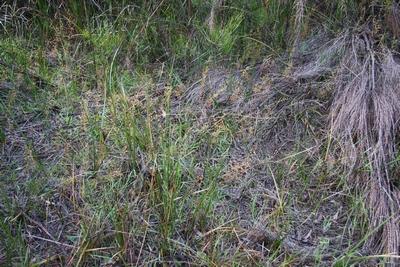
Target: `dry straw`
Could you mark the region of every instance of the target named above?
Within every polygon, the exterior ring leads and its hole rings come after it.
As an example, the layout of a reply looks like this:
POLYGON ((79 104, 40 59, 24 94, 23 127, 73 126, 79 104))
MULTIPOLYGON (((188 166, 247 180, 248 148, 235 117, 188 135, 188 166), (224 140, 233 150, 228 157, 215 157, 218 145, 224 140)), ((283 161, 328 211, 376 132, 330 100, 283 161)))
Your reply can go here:
POLYGON ((369 175, 356 179, 356 186, 360 187, 365 191, 366 205, 369 211, 369 219, 371 235, 365 246, 372 253, 378 253, 383 252, 398 256, 400 243, 399 226, 399 191, 393 183, 395 178, 389 169, 390 162, 395 158, 397 150, 396 139, 399 128, 400 108, 400 65, 396 63, 393 54, 387 49, 374 46, 372 34, 366 30, 349 37, 347 48, 335 79, 336 87, 336 94, 331 109, 331 131, 333 135, 339 142, 354 174, 355 169, 361 167, 363 162, 368 161, 369 175))

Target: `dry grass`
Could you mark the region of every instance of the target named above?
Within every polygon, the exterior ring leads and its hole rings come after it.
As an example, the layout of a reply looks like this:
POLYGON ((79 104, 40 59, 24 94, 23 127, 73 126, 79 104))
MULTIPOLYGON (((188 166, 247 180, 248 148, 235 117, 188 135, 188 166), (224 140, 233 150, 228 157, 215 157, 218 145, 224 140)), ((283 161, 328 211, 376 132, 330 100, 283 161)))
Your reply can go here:
MULTIPOLYGON (((194 61, 181 69, 173 62, 148 65, 133 60, 126 30, 132 21, 129 14, 123 26, 105 23, 98 27, 92 25, 73 38, 62 37, 50 47, 39 45, 31 47, 28 40, 1 40, 4 58, 0 60, 0 89, 0 139, 0 265, 15 262, 26 265, 55 264, 70 266, 114 265, 139 266, 156 265, 243 266, 247 265, 280 266, 376 264, 383 258, 395 258, 399 251, 399 196, 396 172, 398 157, 398 121, 400 110, 400 69, 396 56, 365 28, 335 34, 321 29, 305 42, 301 40, 313 1, 267 1, 265 6, 271 13, 270 19, 277 39, 285 37, 286 30, 293 31, 294 50, 267 56, 262 63, 246 67, 239 65, 228 67, 215 59, 225 44, 229 55, 239 32, 249 23, 248 17, 221 5, 223 1, 216 0, 204 14, 212 16, 208 22, 202 17, 205 39, 214 36, 219 43, 201 48, 220 47, 208 54, 212 62, 194 61), (187 75, 186 67, 196 64, 196 73, 187 75), (287 24, 284 15, 295 13, 294 21, 287 24), (236 12, 233 18, 220 16, 236 12)), ((165 17, 156 21, 157 16, 171 11, 168 1, 154 1, 144 12, 144 25, 134 22, 141 33, 133 38, 135 44, 142 44, 143 53, 159 60, 154 43, 150 30, 165 22, 165 17)), ((174 51, 186 61, 193 45, 185 36, 183 29, 179 39, 168 39, 174 46, 174 51)), ((11 12, 24 28, 25 14, 3 5, 2 26, 12 30, 11 12)), ((161 42, 160 51, 171 51, 167 43, 161 42)), ((348 8, 345 0, 340 2, 344 9, 348 8)))
POLYGON ((397 133, 399 129, 400 101, 400 66, 395 61, 391 52, 375 46, 370 33, 364 31, 358 34, 353 35, 347 47, 347 52, 344 56, 335 79, 337 91, 331 110, 331 131, 340 144, 344 152, 356 186, 361 187, 365 190, 366 198, 369 214, 371 236, 366 244, 372 253, 388 253, 394 255, 399 254, 399 192, 394 182, 396 178, 390 170, 390 162, 397 157, 397 133), (353 172, 364 164, 364 159, 368 161, 369 175, 362 175, 357 178, 353 172))
POLYGON ((294 28, 295 26, 294 35, 294 43, 293 45, 295 49, 298 45, 301 39, 301 35, 304 24, 305 10, 307 4, 307 0, 296 0, 294 4, 295 13, 295 17, 294 28))

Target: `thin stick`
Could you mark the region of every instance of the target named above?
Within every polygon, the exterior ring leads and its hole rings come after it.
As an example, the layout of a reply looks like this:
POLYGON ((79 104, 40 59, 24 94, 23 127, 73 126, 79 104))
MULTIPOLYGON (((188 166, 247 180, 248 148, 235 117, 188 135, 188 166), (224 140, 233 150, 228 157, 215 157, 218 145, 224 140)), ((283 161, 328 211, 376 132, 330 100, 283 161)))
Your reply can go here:
POLYGON ((29 238, 30 237, 41 240, 51 243, 71 248, 78 248, 75 246, 64 243, 59 242, 54 240, 52 240, 45 238, 29 234, 29 238))

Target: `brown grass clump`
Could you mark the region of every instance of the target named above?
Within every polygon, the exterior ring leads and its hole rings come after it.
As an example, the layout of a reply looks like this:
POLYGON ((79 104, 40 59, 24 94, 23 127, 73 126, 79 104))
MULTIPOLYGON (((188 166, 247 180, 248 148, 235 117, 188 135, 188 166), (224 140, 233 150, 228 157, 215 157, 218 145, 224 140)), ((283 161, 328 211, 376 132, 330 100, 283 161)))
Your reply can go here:
POLYGON ((400 102, 400 65, 396 63, 393 55, 390 51, 376 46, 371 32, 365 30, 360 33, 354 34, 349 40, 347 50, 344 56, 335 79, 337 91, 331 109, 331 132, 341 145, 352 172, 361 167, 364 159, 368 162, 369 176, 357 179, 356 186, 365 190, 366 205, 369 211, 370 236, 365 246, 372 253, 388 253, 392 255, 398 255, 400 250, 399 207, 399 190, 394 183, 397 178, 393 176, 389 169, 390 162, 396 157, 397 150, 396 139, 399 128, 400 102))
POLYGON ((393 2, 391 6, 388 8, 387 13, 385 17, 386 21, 385 22, 393 36, 397 38, 400 38, 400 4, 393 2))

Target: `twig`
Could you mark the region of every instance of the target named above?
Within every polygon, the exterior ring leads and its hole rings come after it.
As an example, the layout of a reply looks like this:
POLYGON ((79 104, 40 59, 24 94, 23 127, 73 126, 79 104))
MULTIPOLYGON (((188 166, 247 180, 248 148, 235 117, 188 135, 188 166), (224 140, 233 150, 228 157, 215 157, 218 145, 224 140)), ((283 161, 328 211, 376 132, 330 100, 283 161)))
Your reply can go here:
POLYGON ((29 234, 29 238, 30 237, 41 240, 51 243, 56 244, 62 246, 68 247, 70 248, 74 248, 74 249, 78 247, 64 243, 59 242, 54 240, 52 240, 45 238, 29 234))
POLYGON ((32 218, 25 213, 23 213, 21 214, 29 220, 29 221, 33 223, 37 226, 43 231, 45 232, 47 236, 51 238, 53 241, 58 242, 54 240, 56 239, 47 231, 47 230, 43 225, 32 218))

